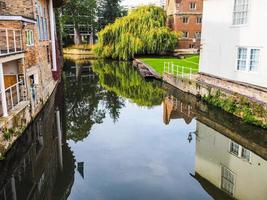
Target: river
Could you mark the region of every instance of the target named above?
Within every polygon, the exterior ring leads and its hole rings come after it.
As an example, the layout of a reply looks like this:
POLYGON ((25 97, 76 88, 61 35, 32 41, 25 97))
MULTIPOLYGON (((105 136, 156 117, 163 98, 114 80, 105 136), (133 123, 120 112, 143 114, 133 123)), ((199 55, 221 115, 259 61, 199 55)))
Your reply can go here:
POLYGON ((267 199, 267 134, 265 130, 247 125, 236 118, 218 109, 208 105, 193 96, 180 91, 167 84, 150 80, 145 81, 129 63, 124 62, 91 61, 66 61, 62 81, 43 110, 0 163, 0 199, 7 200, 41 199, 48 200, 59 200, 63 199, 78 200, 96 199, 105 200, 163 200, 186 199, 267 199), (60 119, 56 117, 56 111, 60 115, 60 119))

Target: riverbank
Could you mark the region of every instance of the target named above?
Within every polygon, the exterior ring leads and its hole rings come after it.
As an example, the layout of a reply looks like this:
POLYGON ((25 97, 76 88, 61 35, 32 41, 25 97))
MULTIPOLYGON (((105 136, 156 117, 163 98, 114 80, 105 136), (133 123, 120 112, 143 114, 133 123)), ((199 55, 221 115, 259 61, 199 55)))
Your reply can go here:
MULTIPOLYGON (((252 124, 259 127, 267 129, 267 92, 264 88, 254 87, 241 83, 234 83, 230 81, 214 77, 199 73, 192 73, 192 68, 183 67, 181 72, 178 65, 169 62, 168 64, 164 63, 164 59, 160 58, 148 58, 147 62, 143 62, 147 59, 135 59, 133 63, 136 66, 140 66, 154 69, 157 68, 157 72, 161 72, 162 74, 161 79, 165 82, 170 84, 183 91, 194 95, 202 99, 210 104, 220 108, 242 119, 245 123, 252 124), (151 63, 154 67, 152 67, 146 63, 151 63), (157 64, 157 60, 161 61, 157 64)), ((185 63, 190 64, 190 62, 179 61, 185 63)))
POLYGON ((64 47, 63 50, 64 57, 77 57, 74 59, 81 57, 88 59, 95 59, 98 57, 93 53, 92 49, 92 45, 88 45, 84 44, 85 45, 73 45, 68 47, 64 47))

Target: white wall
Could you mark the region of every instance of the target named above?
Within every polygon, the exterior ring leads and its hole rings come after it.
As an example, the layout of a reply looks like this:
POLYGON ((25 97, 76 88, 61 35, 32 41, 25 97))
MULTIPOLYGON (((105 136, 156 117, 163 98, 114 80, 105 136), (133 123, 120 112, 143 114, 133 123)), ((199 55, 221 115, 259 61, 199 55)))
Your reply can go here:
POLYGON ((218 132, 201 123, 202 122, 197 122, 198 139, 196 143, 196 156, 195 171, 218 188, 221 188, 221 170, 222 166, 225 166, 235 174, 235 182, 234 197, 238 199, 247 200, 255 199, 260 200, 266 199, 267 195, 267 172, 267 161, 252 152, 251 153, 251 163, 237 157, 229 152, 230 148, 229 150, 231 140, 218 132))
POLYGON ((245 82, 263 87, 267 87, 267 27, 266 29, 267 21, 267 4, 266 0, 250 0, 248 23, 247 25, 237 26, 232 26, 234 4, 234 0, 204 0, 203 20, 202 31, 202 46, 200 62, 200 71, 225 78, 238 81, 245 82), (255 47, 261 49, 260 62, 257 72, 247 72, 237 71, 237 46, 248 47, 255 47))

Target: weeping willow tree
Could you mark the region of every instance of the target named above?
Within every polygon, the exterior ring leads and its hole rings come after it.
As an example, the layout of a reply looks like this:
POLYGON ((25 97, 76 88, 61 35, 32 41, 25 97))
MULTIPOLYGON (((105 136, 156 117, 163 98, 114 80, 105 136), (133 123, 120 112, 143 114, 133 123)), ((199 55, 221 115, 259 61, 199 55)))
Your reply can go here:
POLYGON ((142 6, 132 11, 126 16, 118 19, 112 24, 107 25, 105 28, 98 33, 98 42, 94 49, 95 53, 100 57, 106 58, 110 58, 122 60, 128 60, 133 58, 137 54, 158 54, 166 51, 173 50, 176 46, 178 42, 178 38, 179 34, 170 30, 170 29, 165 26, 166 18, 165 12, 162 8, 155 6, 142 6))
POLYGON ((162 103, 165 92, 160 86, 160 82, 146 82, 140 75, 133 67, 130 63, 126 62, 120 62, 114 61, 110 62, 97 60, 93 66, 93 71, 97 73, 99 80, 100 85, 106 89, 106 90, 114 92, 116 95, 124 97, 130 100, 140 106, 153 107, 151 106, 159 105, 162 103))

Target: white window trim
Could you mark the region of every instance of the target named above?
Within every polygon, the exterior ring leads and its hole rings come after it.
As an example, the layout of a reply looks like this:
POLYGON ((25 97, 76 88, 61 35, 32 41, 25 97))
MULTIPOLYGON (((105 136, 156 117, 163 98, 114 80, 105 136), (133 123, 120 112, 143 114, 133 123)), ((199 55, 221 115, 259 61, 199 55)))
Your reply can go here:
POLYGON ((189 17, 185 16, 183 16, 182 19, 183 24, 189 24, 189 19, 190 21, 189 17), (184 22, 184 18, 187 18, 187 22, 184 22))
POLYGON ((251 155, 252 155, 250 150, 247 149, 241 145, 231 140, 230 139, 229 146, 229 153, 234 156, 248 163, 251 163, 252 162, 251 155), (238 145, 239 147, 238 151, 238 155, 237 155, 232 152, 231 151, 231 144, 232 142, 238 145), (249 159, 249 160, 246 159, 242 157, 242 149, 244 149, 248 150, 250 154, 249 159))
POLYGON ((197 10, 197 3, 195 2, 190 2, 189 5, 189 9, 190 11, 194 11, 197 10), (195 7, 193 8, 191 8, 191 4, 195 4, 195 7))
POLYGON ((235 173, 227 167, 223 165, 221 165, 221 174, 220 178, 221 178, 220 184, 220 188, 228 194, 230 193, 228 193, 224 190, 222 185, 223 171, 224 168, 231 172, 232 174, 233 175, 234 175, 233 189, 233 193, 232 197, 234 197, 235 193, 236 181, 236 177, 237 177, 235 173))
POLYGON ((249 21, 250 17, 248 16, 250 16, 251 4, 251 0, 248 0, 248 5, 247 18, 247 22, 243 24, 234 24, 234 15, 235 11, 234 13, 235 4, 235 0, 233 1, 233 5, 232 16, 231 25, 230 27, 236 28, 247 27, 249 25, 249 21))
POLYGON ((236 52, 235 67, 235 71, 238 72, 243 72, 253 74, 253 73, 255 74, 259 74, 257 73, 261 70, 259 70, 261 66, 261 56, 262 48, 260 47, 255 47, 241 46, 237 46, 236 48, 236 52), (239 56, 238 54, 239 48, 246 48, 247 50, 246 66, 246 70, 239 70, 238 67, 238 56, 239 56), (255 71, 251 71, 250 68, 250 63, 251 51, 252 49, 256 49, 260 50, 259 55, 259 60, 258 65, 255 71))

